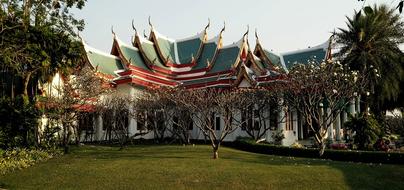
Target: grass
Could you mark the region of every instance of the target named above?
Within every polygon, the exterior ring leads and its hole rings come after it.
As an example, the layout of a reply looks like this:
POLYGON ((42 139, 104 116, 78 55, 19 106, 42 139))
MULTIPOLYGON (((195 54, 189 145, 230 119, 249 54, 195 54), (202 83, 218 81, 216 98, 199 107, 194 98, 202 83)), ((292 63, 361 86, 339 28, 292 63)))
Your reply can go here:
POLYGON ((26 169, 14 172, 4 176, 0 176, 0 188, 13 189, 177 189, 309 189, 400 189, 404 187, 404 165, 381 165, 353 163, 311 159, 283 157, 250 153, 223 147, 219 150, 220 159, 216 160, 211 159, 211 150, 209 146, 198 145, 194 146, 135 146, 119 151, 117 147, 85 146, 74 148, 71 154, 49 160, 26 169))

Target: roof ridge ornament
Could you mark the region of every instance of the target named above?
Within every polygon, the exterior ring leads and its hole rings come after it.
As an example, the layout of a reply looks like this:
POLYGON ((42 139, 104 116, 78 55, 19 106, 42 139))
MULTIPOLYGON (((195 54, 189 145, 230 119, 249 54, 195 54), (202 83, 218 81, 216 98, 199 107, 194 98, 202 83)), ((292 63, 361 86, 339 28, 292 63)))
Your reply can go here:
POLYGON ((205 32, 210 26, 210 18, 208 18, 208 23, 205 28, 205 32))
POLYGON ((147 37, 146 32, 144 28, 143 33, 143 37, 147 39, 148 39, 148 35, 147 37))
POLYGON ((135 35, 137 35, 137 30, 134 25, 134 19, 132 19, 132 27, 135 32, 135 35))
POLYGON ((154 28, 151 22, 151 16, 149 16, 148 19, 149 25, 153 31, 154 28))
POLYGON ((220 33, 220 34, 225 31, 226 25, 225 20, 223 23, 223 27, 220 33))
POLYGON ((249 32, 249 25, 247 25, 247 30, 244 34, 243 37, 245 40, 246 35, 247 36, 249 32))
POLYGON ((111 31, 114 37, 115 37, 116 34, 115 33, 113 28, 113 24, 111 27, 111 31))
POLYGON ((256 43, 259 44, 259 39, 257 31, 257 28, 255 28, 255 31, 256 43))

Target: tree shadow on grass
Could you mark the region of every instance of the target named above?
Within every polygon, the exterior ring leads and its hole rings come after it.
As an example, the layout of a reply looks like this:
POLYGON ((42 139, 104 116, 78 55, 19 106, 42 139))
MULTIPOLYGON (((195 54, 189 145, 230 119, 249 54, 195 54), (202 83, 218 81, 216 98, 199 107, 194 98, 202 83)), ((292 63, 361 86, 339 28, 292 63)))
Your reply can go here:
MULTIPOLYGON (((324 167, 337 170, 343 174, 345 184, 352 189, 404 189, 404 166, 402 165, 381 164, 367 163, 357 163, 351 162, 335 161, 324 159, 302 158, 282 156, 278 156, 252 153, 248 153, 250 156, 234 157, 223 156, 222 159, 230 160, 242 163, 250 163, 274 166, 278 166, 315 167, 324 167)), ((303 175, 310 175, 310 173, 306 173, 303 175)))

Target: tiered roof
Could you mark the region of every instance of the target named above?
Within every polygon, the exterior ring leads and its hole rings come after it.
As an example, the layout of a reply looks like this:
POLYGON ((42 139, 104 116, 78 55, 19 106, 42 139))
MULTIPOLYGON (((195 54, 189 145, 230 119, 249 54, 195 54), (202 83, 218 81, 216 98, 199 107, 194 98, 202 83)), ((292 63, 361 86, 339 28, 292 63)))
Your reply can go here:
POLYGON ((217 36, 209 39, 207 32, 209 23, 201 32, 194 36, 178 40, 171 39, 160 34, 150 22, 151 31, 148 38, 138 35, 136 28, 133 26, 135 33, 130 46, 122 41, 113 33, 113 43, 110 55, 89 46, 83 42, 87 55, 88 61, 93 67, 98 69, 98 73, 112 83, 117 85, 129 83, 135 86, 151 88, 162 86, 176 87, 181 86, 188 88, 224 87, 245 86, 247 81, 249 86, 264 85, 274 80, 283 79, 289 68, 295 63, 306 63, 309 61, 320 61, 327 58, 330 53, 329 42, 316 47, 278 55, 263 48, 259 42, 257 34, 257 42, 253 52, 249 49, 248 37, 248 30, 239 41, 229 45, 222 46, 222 36, 225 31, 225 26, 217 36))

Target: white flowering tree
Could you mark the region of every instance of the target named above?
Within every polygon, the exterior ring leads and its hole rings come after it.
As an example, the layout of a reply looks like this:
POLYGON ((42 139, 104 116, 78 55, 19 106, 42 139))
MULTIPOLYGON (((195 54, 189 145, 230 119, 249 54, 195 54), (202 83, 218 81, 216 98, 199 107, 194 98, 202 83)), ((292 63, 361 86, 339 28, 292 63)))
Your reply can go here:
POLYGON ((320 157, 324 153, 327 131, 338 116, 346 107, 349 103, 350 100, 354 98, 361 87, 362 82, 359 79, 357 72, 351 71, 344 67, 338 62, 327 61, 320 64, 315 63, 305 64, 307 65, 300 64, 291 69, 289 73, 289 78, 286 85, 279 84, 283 87, 285 93, 284 100, 285 104, 291 108, 297 110, 305 119, 308 125, 314 133, 314 137, 318 145, 320 157))
POLYGON ((177 98, 175 89, 167 88, 160 88, 156 89, 145 89, 141 96, 137 97, 135 101, 134 108, 137 112, 140 112, 139 116, 143 116, 144 120, 147 125, 148 129, 152 130, 156 141, 160 142, 164 141, 167 133, 171 134, 174 139, 179 139, 182 143, 189 144, 190 142, 190 132, 189 130, 192 126, 192 121, 190 112, 182 106, 175 103, 174 99, 177 98))

